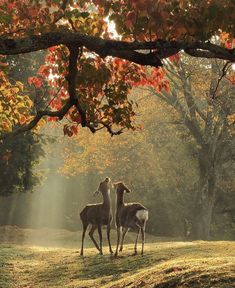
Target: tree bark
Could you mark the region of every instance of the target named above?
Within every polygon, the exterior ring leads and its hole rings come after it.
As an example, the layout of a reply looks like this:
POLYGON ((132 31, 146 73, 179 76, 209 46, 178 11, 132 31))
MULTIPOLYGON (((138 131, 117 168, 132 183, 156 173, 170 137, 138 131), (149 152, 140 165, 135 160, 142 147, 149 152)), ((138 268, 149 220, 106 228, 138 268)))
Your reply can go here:
POLYGON ((190 56, 210 59, 215 58, 226 60, 233 62, 235 61, 235 53, 234 49, 231 49, 208 42, 198 41, 171 41, 159 39, 155 41, 146 42, 146 41, 141 42, 137 41, 130 42, 106 39, 99 37, 89 35, 81 34, 77 32, 63 31, 58 31, 54 32, 42 33, 39 35, 31 35, 21 38, 10 38, 0 37, 0 54, 5 55, 12 55, 32 52, 49 48, 50 47, 60 45, 64 45, 68 46, 72 44, 81 47, 85 47, 89 50, 95 52, 103 58, 108 56, 117 57, 142 65, 149 65, 154 67, 158 67, 163 65, 160 59, 164 59, 176 54, 182 50, 190 56), (155 50, 154 52, 146 53, 139 52, 142 50, 155 50))
POLYGON ((192 234, 192 238, 195 240, 209 240, 210 238, 210 233, 211 221, 214 205, 214 200, 210 198, 206 197, 202 201, 198 201, 195 203, 194 212, 193 229, 192 234))
POLYGON ((200 176, 197 194, 195 199, 193 212, 192 219, 193 219, 192 224, 192 239, 209 240, 210 238, 210 230, 212 218, 213 211, 215 202, 216 188, 216 168, 215 161, 210 156, 210 152, 205 150, 199 152, 199 160, 200 176))

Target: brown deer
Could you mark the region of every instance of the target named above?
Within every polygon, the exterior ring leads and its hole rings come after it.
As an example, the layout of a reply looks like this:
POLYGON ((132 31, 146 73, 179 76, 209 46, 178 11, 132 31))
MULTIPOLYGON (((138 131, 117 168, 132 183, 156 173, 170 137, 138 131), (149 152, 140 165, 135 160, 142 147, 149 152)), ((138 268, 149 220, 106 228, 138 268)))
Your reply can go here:
POLYGON ((101 229, 103 225, 107 225, 107 235, 110 253, 113 253, 110 241, 110 233, 112 218, 112 208, 110 194, 111 182, 110 178, 106 177, 105 180, 100 183, 98 189, 94 192, 94 196, 102 192, 103 199, 103 203, 89 204, 81 211, 80 216, 83 225, 82 242, 81 250, 80 255, 83 256, 83 252, 84 240, 86 231, 89 224, 91 224, 91 229, 89 235, 95 246, 97 248, 101 255, 103 255, 102 248, 102 231, 101 229), (93 235, 96 229, 98 229, 99 238, 100 242, 100 245, 98 245, 93 235))
POLYGON ((144 250, 145 232, 145 228, 148 217, 148 210, 144 206, 139 203, 124 203, 124 193, 130 193, 130 190, 126 187, 124 183, 118 182, 113 185, 116 191, 116 216, 117 238, 117 242, 115 256, 119 255, 118 254, 118 250, 121 237, 121 243, 119 251, 122 251, 123 247, 124 238, 129 229, 138 230, 134 248, 134 255, 138 254, 137 253, 137 244, 140 231, 142 236, 142 248, 141 253, 143 256, 144 250))

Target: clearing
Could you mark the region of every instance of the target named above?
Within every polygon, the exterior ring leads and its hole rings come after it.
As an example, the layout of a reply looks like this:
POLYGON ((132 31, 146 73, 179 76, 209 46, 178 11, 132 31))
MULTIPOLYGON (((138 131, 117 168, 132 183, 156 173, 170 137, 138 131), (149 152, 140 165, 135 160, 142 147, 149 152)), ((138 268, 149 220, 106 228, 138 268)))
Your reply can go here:
MULTIPOLYGON (((12 227, 0 227, 0 288, 7 288, 14 287, 18 288, 77 287, 111 287, 116 288, 125 287, 186 288, 194 288, 198 287, 209 288, 226 288, 235 287, 235 242, 229 241, 206 242, 202 241, 187 242, 177 241, 168 241, 147 235, 145 255, 131 256, 134 244, 128 244, 124 246, 124 252, 116 259, 108 254, 108 248, 104 247, 105 256, 99 256, 94 248, 85 249, 85 258, 79 257, 80 232, 70 232, 63 230, 41 229, 37 230, 29 229, 20 229, 12 227)), ((128 236, 127 242, 133 241, 134 236, 131 232, 128 236)), ((86 247, 92 247, 87 238, 86 247)), ((113 239, 115 234, 113 230, 113 239)))

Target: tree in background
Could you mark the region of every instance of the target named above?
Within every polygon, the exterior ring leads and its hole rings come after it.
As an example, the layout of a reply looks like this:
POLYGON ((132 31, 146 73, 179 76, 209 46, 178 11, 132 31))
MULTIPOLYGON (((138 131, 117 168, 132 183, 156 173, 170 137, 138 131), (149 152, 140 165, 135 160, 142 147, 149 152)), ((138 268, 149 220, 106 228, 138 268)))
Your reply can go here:
MULTIPOLYGON (((182 232, 183 219, 193 223, 192 237, 198 239, 208 239, 211 228, 216 230, 214 224, 223 225, 215 211, 221 210, 229 212, 226 206, 227 201, 222 201, 223 197, 231 200, 231 190, 233 186, 231 175, 224 179, 228 169, 232 169, 233 152, 232 148, 234 140, 232 130, 234 124, 233 87, 228 79, 220 80, 218 88, 214 77, 220 72, 214 69, 223 69, 220 62, 211 61, 198 63, 187 58, 177 59, 177 65, 169 63, 167 68, 169 72, 168 76, 171 88, 160 93, 155 84, 158 80, 155 71, 149 73, 148 83, 149 87, 143 89, 159 99, 161 104, 156 105, 153 100, 148 100, 146 95, 132 97, 132 101, 137 101, 140 105, 137 114, 136 121, 140 124, 145 123, 145 129, 137 131, 130 135, 126 134, 112 140, 108 139, 103 133, 97 136, 82 133, 77 141, 72 141, 62 172, 68 175, 74 175, 92 172, 110 173, 116 180, 124 177, 132 184, 135 191, 150 205, 155 223, 153 231, 157 228, 156 222, 160 214, 162 224, 168 218, 178 218, 177 222, 182 232), (175 123, 173 127, 166 126, 165 122, 175 123), (218 220, 212 222, 212 214, 218 220), (166 193, 160 200, 163 191, 166 193), (179 140, 185 143, 180 142, 176 145, 179 140), (163 153, 164 157, 159 152, 163 153)), ((174 223, 168 220, 167 234, 169 227, 179 227, 174 223)), ((229 223, 233 223, 234 219, 230 218, 229 223)), ((140 84, 147 87, 146 83, 141 82, 140 84)), ((229 207, 232 213, 233 208, 229 207)))
MULTIPOLYGON (((1 141, 0 148, 0 168, 2 172, 2 176, 0 180, 0 196, 7 196, 13 194, 11 193, 32 191, 35 186, 40 183, 41 175, 34 170, 34 166, 38 163, 40 156, 44 155, 42 146, 45 140, 33 131, 28 131, 27 133, 6 138, 1 141)), ((16 56, 8 56, 5 60, 5 65, 9 67, 8 75, 9 79, 8 86, 5 82, 1 87, 0 98, 0 107, 2 107, 1 118, 2 122, 1 122, 3 131, 10 129, 14 129, 19 126, 20 123, 25 123, 26 117, 24 116, 33 105, 34 99, 34 91, 30 91, 29 97, 23 90, 31 90, 27 82, 30 75, 36 72, 43 58, 43 53, 39 52, 36 57, 32 54, 16 56), (11 97, 14 92, 16 95, 15 102, 8 101, 11 97), (24 101, 20 100, 24 97, 24 101)), ((41 106, 42 104, 44 99, 41 99, 41 106)))
POLYGON ((17 136, 10 138, 6 139, 0 146, 0 167, 1 171, 0 186, 0 196, 7 196, 17 192, 32 192, 33 188, 40 183, 40 179, 42 175, 38 173, 33 169, 35 165, 39 162, 39 157, 43 155, 42 142, 40 138, 36 135, 31 132, 26 133, 28 134, 17 136))
POLYGON ((225 68, 221 62, 214 61, 201 62, 195 66, 195 62, 187 58, 183 60, 176 59, 177 63, 174 65, 169 62, 167 68, 171 87, 168 91, 159 91, 154 84, 156 80, 151 73, 148 80, 149 86, 146 90, 155 95, 164 102, 175 109, 182 122, 188 130, 194 142, 194 152, 197 156, 199 171, 199 180, 195 187, 194 204, 191 217, 193 224, 193 237, 197 239, 208 239, 210 234, 210 230, 212 218, 222 174, 222 170, 229 161, 231 166, 233 152, 234 136, 233 131, 235 110, 234 109, 234 87, 228 79, 222 79, 225 68), (221 76, 218 82, 217 75, 221 73, 221 76))

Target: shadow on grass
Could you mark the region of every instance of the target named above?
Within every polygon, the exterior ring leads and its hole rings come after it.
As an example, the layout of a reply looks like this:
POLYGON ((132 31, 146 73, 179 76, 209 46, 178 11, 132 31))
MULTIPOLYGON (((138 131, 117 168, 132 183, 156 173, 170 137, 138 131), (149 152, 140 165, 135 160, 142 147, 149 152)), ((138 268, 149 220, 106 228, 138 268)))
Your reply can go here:
MULTIPOLYGON (((117 258, 111 255, 105 255, 103 256, 95 254, 94 250, 90 251, 86 257, 81 258, 78 253, 72 255, 69 261, 62 259, 56 263, 50 264, 36 273, 37 282, 42 283, 46 283, 50 285, 59 285, 69 280, 89 280, 108 277, 112 280, 116 280, 124 276, 122 275, 128 272, 128 275, 137 273, 139 270, 156 265, 175 257, 175 255, 182 253, 182 248, 180 247, 173 249, 169 245, 169 247, 160 248, 158 252, 154 247, 155 251, 147 250, 143 256, 139 255, 135 256, 131 255, 134 247, 127 245, 124 253, 117 258)), ((156 242, 156 247, 158 246, 156 242)))
POLYGON ((112 276, 116 279, 120 277, 124 273, 128 273, 133 274, 140 269, 148 267, 156 263, 156 259, 154 259, 152 254, 147 252, 144 256, 138 255, 134 256, 132 255, 128 255, 120 256, 116 258, 113 256, 100 256, 84 258, 83 260, 83 267, 76 276, 81 279, 92 279, 101 278, 105 276, 112 276))
POLYGON ((53 285, 63 285, 61 286, 62 288, 64 283, 65 285, 65 279, 68 279, 69 274, 69 268, 66 266, 62 264, 59 264, 55 265, 51 265, 53 266, 46 267, 46 269, 39 271, 35 276, 35 283, 39 283, 44 284, 42 283, 47 283, 48 287, 53 287, 53 285))
MULTIPOLYGON (((107 254, 103 256, 97 255, 95 249, 87 249, 87 256, 81 258, 75 249, 70 249, 40 250, 33 248, 28 248, 24 246, 2 245, 0 251, 0 288, 6 288, 19 287, 16 277, 18 277, 18 281, 23 281, 24 285, 31 285, 26 287, 66 287, 74 281, 76 284, 84 281, 87 286, 92 287, 92 283, 96 281, 101 284, 127 277, 125 276, 136 274, 139 270, 144 269, 158 265, 170 260, 164 273, 170 275, 175 273, 173 268, 177 268, 171 260, 182 261, 192 260, 193 266, 197 257, 200 261, 195 264, 199 265, 202 258, 212 257, 216 258, 218 256, 223 255, 224 257, 233 255, 234 246, 227 246, 227 243, 211 243, 197 242, 187 243, 179 242, 177 243, 155 243, 150 245, 146 245, 146 250, 144 255, 131 256, 133 249, 133 245, 125 245, 123 254, 122 252, 117 259, 107 254), (27 272, 29 276, 25 275, 27 272)), ((176 273, 183 273, 183 267, 176 273)), ((107 246, 104 251, 108 251, 107 246)))
MULTIPOLYGON (((189 242, 184 242, 178 246, 160 247, 159 250, 155 248, 159 246, 156 242, 156 245, 153 251, 149 250, 143 256, 139 255, 133 256, 125 253, 117 258, 117 259, 112 256, 93 256, 85 257, 82 261, 83 265, 81 265, 82 269, 77 274, 77 278, 84 279, 94 279, 100 277, 109 276, 113 276, 117 278, 123 274, 128 272, 131 274, 135 274, 138 270, 162 263, 164 261, 173 260, 178 258, 185 259, 206 258, 221 256, 222 250, 224 254, 224 247, 217 246, 216 243, 212 243, 210 248, 207 243, 207 249, 204 248, 205 243, 189 242), (215 245, 217 247, 212 247, 215 245)), ((228 255, 232 252, 228 250, 228 255)), ((128 253, 132 250, 128 249, 128 253)))
POLYGON ((116 280, 123 276, 123 274, 128 272, 132 274, 136 273, 139 269, 151 266, 157 261, 153 259, 151 254, 147 254, 143 256, 138 255, 134 256, 127 255, 116 258, 112 256, 103 256, 97 255, 87 256, 83 258, 77 255, 68 263, 65 261, 48 266, 41 270, 36 274, 36 283, 47 283, 50 287, 54 285, 59 287, 59 285, 64 285, 71 280, 91 280, 100 278, 101 283, 103 278, 111 276, 111 280, 116 280))

